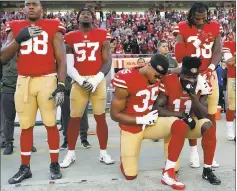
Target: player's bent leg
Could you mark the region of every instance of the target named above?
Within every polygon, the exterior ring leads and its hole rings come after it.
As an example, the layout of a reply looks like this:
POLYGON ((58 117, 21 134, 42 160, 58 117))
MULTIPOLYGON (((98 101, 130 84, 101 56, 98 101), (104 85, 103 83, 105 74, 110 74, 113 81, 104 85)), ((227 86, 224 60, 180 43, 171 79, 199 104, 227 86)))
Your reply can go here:
POLYGON ((183 190, 185 187, 185 185, 177 180, 175 175, 175 171, 174 169, 179 156, 183 147, 185 139, 186 133, 188 127, 186 123, 182 120, 175 120, 171 127, 171 137, 168 148, 168 158, 166 162, 165 168, 162 174, 162 178, 161 180, 162 184, 165 184, 170 186, 174 189, 183 190))
MULTIPOLYGON (((144 139, 152 139, 154 140, 159 139, 163 139, 164 137, 164 147, 165 157, 167 160, 168 154, 168 147, 170 139, 171 131, 171 127, 174 122, 175 121, 179 119, 175 117, 158 117, 158 118, 155 124, 151 126, 147 126, 144 131, 144 139)), ((180 167, 180 165, 179 160, 178 160, 175 167, 175 171, 178 171, 180 167)))
POLYGON ((121 158, 120 156, 121 161, 120 168, 122 173, 127 180, 132 180, 136 178, 138 173, 138 163, 141 145, 141 143, 143 139, 143 131, 138 133, 132 133, 125 131, 121 130, 121 146, 120 150, 121 158))
POLYGON ((114 159, 112 159, 110 155, 107 153, 106 148, 107 150, 108 132, 108 128, 106 120, 105 110, 106 104, 106 94, 107 96, 106 87, 106 83, 105 78, 98 86, 95 92, 90 94, 90 98, 95 119, 97 124, 96 129, 97 134, 99 142, 100 148, 100 154, 99 158, 100 162, 104 163, 105 164, 112 164, 114 163, 114 159))
POLYGON ((207 180, 212 184, 217 185, 221 184, 221 181, 213 174, 212 169, 212 164, 214 156, 216 145, 216 133, 212 123, 210 122, 206 122, 201 125, 202 139, 202 146, 204 154, 204 166, 203 171, 202 178, 207 180))
POLYGON ((70 166, 76 160, 75 149, 76 144, 80 129, 80 122, 89 99, 89 92, 87 91, 76 83, 75 82, 72 86, 70 97, 70 119, 68 125, 67 133, 68 143, 68 151, 62 163, 60 163, 60 167, 62 168, 66 168, 70 166))

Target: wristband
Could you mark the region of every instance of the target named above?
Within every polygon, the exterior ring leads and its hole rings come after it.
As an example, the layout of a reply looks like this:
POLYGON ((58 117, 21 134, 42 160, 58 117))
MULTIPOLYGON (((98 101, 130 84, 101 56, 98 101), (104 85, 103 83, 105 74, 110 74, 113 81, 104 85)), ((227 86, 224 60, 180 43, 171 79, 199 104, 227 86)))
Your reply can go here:
POLYGON ((62 82, 58 82, 58 85, 63 85, 65 88, 65 84, 62 82))

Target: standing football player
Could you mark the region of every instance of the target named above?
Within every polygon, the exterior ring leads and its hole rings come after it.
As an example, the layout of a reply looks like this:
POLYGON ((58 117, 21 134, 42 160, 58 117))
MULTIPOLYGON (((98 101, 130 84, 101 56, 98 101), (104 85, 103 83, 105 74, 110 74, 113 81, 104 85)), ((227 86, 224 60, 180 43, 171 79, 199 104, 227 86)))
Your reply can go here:
POLYGON ((50 20, 40 19, 43 12, 40 0, 26 0, 25 3, 24 12, 26 16, 26 20, 12 21, 8 26, 11 31, 8 36, 7 42, 1 50, 1 63, 5 63, 18 53, 17 67, 19 76, 18 77, 15 95, 15 102, 16 112, 18 113, 19 121, 22 130, 20 139, 21 155, 21 165, 19 170, 8 182, 11 184, 15 184, 20 182, 25 179, 33 177, 30 168, 30 161, 31 151, 33 144, 33 128, 35 124, 35 120, 37 111, 39 109, 41 113, 42 120, 47 130, 47 136, 51 161, 50 167, 51 179, 60 179, 62 176, 58 162, 59 144, 59 133, 56 124, 56 107, 63 103, 65 86, 64 83, 66 75, 66 51, 62 33, 66 32, 59 20, 50 20), (58 81, 57 83, 56 68, 56 62, 58 65, 58 81))
POLYGON ((235 137, 233 129, 233 123, 235 116, 235 110, 236 88, 236 43, 235 41, 224 41, 223 44, 223 52, 224 62, 226 62, 228 71, 227 72, 227 88, 228 104, 228 108, 226 111, 227 131, 227 139, 231 141, 234 140, 235 137))
MULTIPOLYGON (((216 66, 220 63, 222 55, 222 47, 221 38, 222 28, 220 24, 215 21, 211 21, 209 18, 209 10, 207 5, 200 2, 198 2, 193 4, 189 12, 187 21, 178 23, 178 24, 175 28, 176 33, 179 33, 176 37, 177 42, 175 46, 175 56, 178 62, 181 63, 184 56, 189 56, 196 57, 200 58, 202 63, 200 69, 200 71, 203 76, 212 86, 213 90, 212 94, 208 96, 208 117, 211 121, 216 129, 216 121, 215 116, 217 109, 219 94, 218 83, 217 76, 215 70, 216 66)), ((199 156, 197 150, 197 140, 194 139, 189 141, 192 150, 190 158, 190 165, 195 168, 200 167, 199 156)), ((213 163, 213 167, 219 167, 219 166, 214 159, 213 163)))
POLYGON ((75 147, 80 129, 80 122, 89 99, 91 102, 94 115, 97 125, 96 130, 100 147, 100 151, 99 160, 106 164, 112 164, 115 162, 107 152, 108 128, 106 121, 105 109, 106 103, 106 82, 105 77, 111 69, 112 57, 110 50, 110 35, 106 30, 93 27, 94 17, 93 12, 87 8, 82 8, 79 12, 77 18, 79 25, 79 30, 70 32, 63 37, 67 46, 67 65, 68 75, 73 79, 75 83, 73 82, 70 97, 70 117, 67 134, 68 138, 68 151, 66 156, 60 166, 63 168, 69 167, 70 164, 76 160, 75 147))

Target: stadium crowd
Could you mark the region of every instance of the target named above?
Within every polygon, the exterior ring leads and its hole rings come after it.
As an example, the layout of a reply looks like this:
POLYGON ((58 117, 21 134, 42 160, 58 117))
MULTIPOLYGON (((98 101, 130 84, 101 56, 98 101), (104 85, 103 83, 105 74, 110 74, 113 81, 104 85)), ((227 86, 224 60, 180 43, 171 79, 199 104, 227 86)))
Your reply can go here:
MULTIPOLYGON (((174 10, 167 12, 163 15, 157 10, 150 9, 142 14, 132 12, 128 14, 123 12, 119 14, 114 11, 105 13, 106 27, 110 31, 112 36, 111 43, 111 50, 113 54, 149 54, 156 53, 158 42, 162 39, 168 41, 169 50, 173 52, 175 41, 172 31, 174 27, 177 23, 186 19, 187 12, 174 10)), ((236 12, 235 8, 225 9, 221 8, 210 11, 210 18, 218 20, 222 24, 224 31, 222 35, 223 40, 230 40, 235 37, 236 27, 235 18, 236 12)), ((67 12, 63 14, 59 11, 58 13, 44 13, 44 18, 52 19, 57 18, 64 22, 67 32, 77 29, 78 25, 76 19, 77 12, 75 11, 67 12)), ((14 20, 24 19, 24 14, 22 10, 14 12, 1 12, 0 15, 1 31, 0 40, 2 41, 6 40, 6 36, 5 27, 7 22, 14 20)), ((95 25, 100 26, 103 19, 103 13, 101 10, 100 20, 96 20, 95 25)))

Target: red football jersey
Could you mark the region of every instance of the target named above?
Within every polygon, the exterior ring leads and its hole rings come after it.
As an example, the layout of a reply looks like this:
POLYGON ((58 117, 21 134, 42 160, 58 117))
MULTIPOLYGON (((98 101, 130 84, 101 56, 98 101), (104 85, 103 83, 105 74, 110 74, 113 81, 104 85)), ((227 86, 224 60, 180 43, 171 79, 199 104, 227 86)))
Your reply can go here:
MULTIPOLYGON (((126 107, 123 112, 128 114, 132 116, 141 117, 149 113, 152 109, 154 102, 156 99, 158 95, 159 89, 159 82, 155 83, 157 84, 150 85, 146 77, 139 73, 139 68, 132 68, 130 69, 124 69, 118 72, 112 80, 111 82, 113 86, 114 87, 123 88, 127 89, 129 95, 127 99, 126 107)), ((126 125, 119 123, 120 128, 125 131, 128 131, 132 133, 137 133, 141 131, 142 131, 142 125, 126 125)))
MULTIPOLYGON (((200 47, 196 49, 196 52, 192 52, 194 53, 190 56, 196 57, 200 57, 202 63, 200 69, 201 73, 202 72, 207 69, 211 62, 212 56, 213 56, 212 52, 213 44, 214 46, 214 42, 215 41, 204 44, 204 47, 206 48, 200 48, 200 47)), ((174 27, 174 31, 184 37, 184 42, 190 42, 194 41, 198 38, 198 34, 201 32, 194 26, 190 27, 187 22, 181 22, 176 26, 174 27)), ((210 21, 210 23, 204 24, 204 26, 202 30, 202 32, 209 34, 211 34, 214 38, 215 39, 218 35, 222 33, 223 30, 221 25, 218 23, 214 21, 210 21)))
POLYGON ((19 75, 28 76, 38 76, 50 74, 56 72, 56 64, 54 56, 53 45, 53 38, 57 31, 65 33, 65 29, 62 24, 59 20, 53 20, 41 19, 33 23, 27 20, 23 20, 15 21, 10 22, 8 27, 13 33, 15 38, 21 30, 25 27, 32 25, 38 26, 42 28, 42 32, 39 36, 32 38, 27 41, 21 43, 21 46, 18 55, 17 66, 19 75))
POLYGON ((173 74, 165 76, 162 79, 162 84, 161 82, 159 90, 165 94, 168 98, 168 102, 167 107, 170 111, 176 111, 190 113, 192 102, 187 92, 183 91, 182 88, 179 78, 176 74, 173 74))
MULTIPOLYGON (((236 51, 236 42, 234 41, 226 41, 224 42, 223 43, 223 51, 225 51, 230 52, 233 56, 236 51)), ((235 65, 231 66, 227 65, 228 71, 227 69, 228 78, 236 78, 236 67, 235 65)))
POLYGON ((65 42, 73 49, 75 62, 74 66, 80 74, 80 75, 84 76, 95 75, 99 72, 102 66, 102 49, 104 41, 109 40, 111 38, 110 34, 107 30, 99 28, 94 28, 86 33, 79 31, 74 31, 67 33, 64 37, 65 42))

